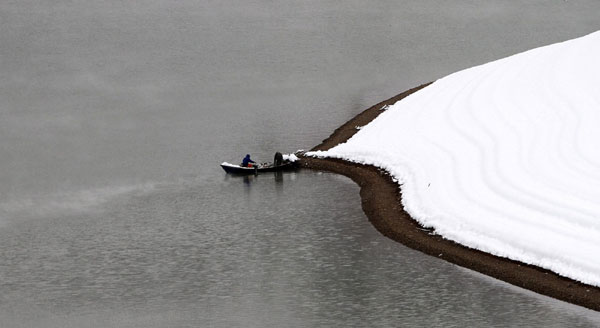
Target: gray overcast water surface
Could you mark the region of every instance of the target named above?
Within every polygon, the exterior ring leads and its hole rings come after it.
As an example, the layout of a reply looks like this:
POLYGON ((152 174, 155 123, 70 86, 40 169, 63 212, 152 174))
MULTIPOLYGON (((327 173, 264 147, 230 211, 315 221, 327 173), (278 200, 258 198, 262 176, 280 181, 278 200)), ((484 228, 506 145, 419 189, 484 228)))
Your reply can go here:
POLYGON ((306 171, 243 178, 225 175, 218 165, 221 161, 238 162, 247 151, 260 160, 270 160, 274 151, 290 152, 315 145, 345 121, 371 105, 407 89, 456 71, 539 46, 574 38, 600 29, 600 1, 585 1, 223 1, 72 1, 21 0, 0 2, 0 327, 431 327, 493 326, 582 327, 600 326, 599 313, 531 293, 406 248, 379 235, 361 211, 358 187, 345 177, 306 171))

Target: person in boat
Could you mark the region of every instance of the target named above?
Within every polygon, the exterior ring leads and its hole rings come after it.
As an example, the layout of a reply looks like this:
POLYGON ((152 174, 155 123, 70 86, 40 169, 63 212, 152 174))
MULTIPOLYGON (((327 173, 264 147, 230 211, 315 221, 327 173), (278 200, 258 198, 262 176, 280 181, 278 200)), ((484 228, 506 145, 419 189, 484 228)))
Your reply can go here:
POLYGON ((279 166, 283 164, 283 156, 280 152, 276 152, 274 158, 274 164, 275 166, 279 166))
POLYGON ((256 163, 252 160, 251 159, 249 154, 246 154, 246 155, 243 160, 241 166, 244 167, 249 167, 249 163, 256 163))

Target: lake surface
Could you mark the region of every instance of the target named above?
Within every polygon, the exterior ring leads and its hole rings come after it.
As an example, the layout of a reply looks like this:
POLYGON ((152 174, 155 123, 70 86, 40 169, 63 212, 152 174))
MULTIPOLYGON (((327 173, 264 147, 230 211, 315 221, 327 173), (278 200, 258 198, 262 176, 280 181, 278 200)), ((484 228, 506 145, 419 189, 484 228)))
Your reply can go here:
POLYGON ((237 162, 247 153, 264 162, 271 159, 275 151, 289 152, 314 146, 345 121, 371 105, 407 89, 459 70, 541 45, 573 38, 600 29, 598 1, 369 1, 176 1, 7 1, 0 4, 0 282, 0 327, 267 327, 512 326, 587 327, 600 326, 600 314, 532 293, 408 249, 379 235, 361 211, 358 187, 345 177, 306 171, 279 175, 269 174, 244 178, 225 175, 218 165, 221 161, 237 162))

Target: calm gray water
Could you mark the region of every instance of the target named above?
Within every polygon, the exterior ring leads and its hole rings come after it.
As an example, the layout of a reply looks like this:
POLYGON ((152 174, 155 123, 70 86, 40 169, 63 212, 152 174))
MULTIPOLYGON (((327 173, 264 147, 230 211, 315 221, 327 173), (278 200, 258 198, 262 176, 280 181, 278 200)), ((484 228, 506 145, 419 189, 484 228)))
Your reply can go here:
POLYGON ((421 254, 385 239, 372 228, 361 210, 357 187, 345 177, 302 171, 278 176, 269 174, 246 178, 226 176, 218 166, 221 161, 237 162, 248 151, 255 159, 269 160, 275 150, 287 152, 312 147, 342 123, 370 105, 409 88, 459 70, 531 48, 576 37, 600 29, 598 1, 252 1, 64 1, 22 0, 0 2, 0 289, 0 327, 289 327, 492 326, 585 327, 600 326, 600 314, 517 288, 421 254))

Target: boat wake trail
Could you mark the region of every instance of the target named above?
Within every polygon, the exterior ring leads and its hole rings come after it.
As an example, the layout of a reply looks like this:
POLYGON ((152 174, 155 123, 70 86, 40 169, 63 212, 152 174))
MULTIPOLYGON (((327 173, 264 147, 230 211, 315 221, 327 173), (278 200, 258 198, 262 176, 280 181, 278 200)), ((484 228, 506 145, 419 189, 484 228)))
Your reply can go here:
POLYGON ((126 196, 140 195, 154 191, 158 186, 154 183, 147 183, 145 184, 118 186, 59 193, 50 196, 46 195, 42 196, 13 199, 0 203, 0 223, 20 219, 51 217, 59 215, 76 214, 97 210, 103 205, 118 198, 126 196))

